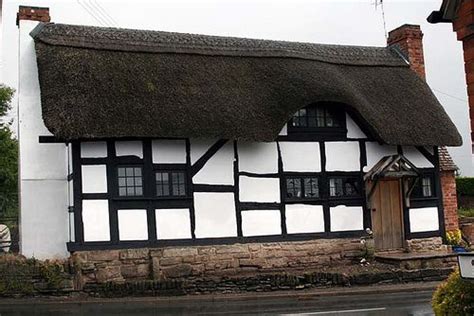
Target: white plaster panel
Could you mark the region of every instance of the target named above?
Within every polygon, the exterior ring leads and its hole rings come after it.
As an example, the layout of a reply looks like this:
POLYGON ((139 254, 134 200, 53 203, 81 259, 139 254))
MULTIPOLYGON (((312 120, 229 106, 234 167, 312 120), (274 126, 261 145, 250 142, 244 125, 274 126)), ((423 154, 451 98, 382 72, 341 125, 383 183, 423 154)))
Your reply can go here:
POLYGON ((363 208, 358 206, 348 206, 341 205, 330 208, 330 221, 331 231, 335 232, 340 231, 363 230, 363 208))
POLYGON ((439 226, 438 209, 437 207, 427 207, 425 208, 410 208, 409 211, 410 230, 412 233, 417 232, 435 231, 439 230, 439 226))
POLYGON ((118 213, 119 240, 123 241, 140 240, 148 240, 148 234, 147 213, 145 209, 122 209, 117 211, 118 213))
POLYGON ((109 209, 107 200, 83 200, 82 214, 84 237, 84 241, 110 241, 109 215, 109 209))
POLYGON ((107 193, 107 182, 106 165, 84 165, 81 167, 82 173, 82 193, 107 193))
POLYGON ((191 139, 190 144, 191 164, 193 164, 198 161, 217 140, 207 139, 191 139))
POLYGON ((384 145, 382 145, 376 142, 366 142, 367 164, 368 165, 363 168, 364 172, 368 172, 374 165, 380 161, 383 157, 397 154, 397 150, 396 146, 384 145))
POLYGON ((347 138, 352 139, 365 139, 367 138, 355 121, 346 113, 346 118, 347 134, 347 138))
POLYGON ((280 148, 282 157, 283 167, 283 171, 308 172, 321 172, 321 157, 319 143, 315 142, 280 142, 280 148))
POLYGON ((258 178, 254 177, 240 176, 239 179, 239 189, 240 201, 245 202, 280 202, 280 187, 278 178, 258 178))
POLYGON ((60 180, 21 180, 21 210, 20 214, 21 230, 21 253, 27 257, 33 257, 40 259, 67 258, 69 254, 66 248, 66 244, 68 241, 67 182, 60 180))
POLYGON ((224 184, 230 185, 234 184, 233 164, 234 160, 234 151, 232 142, 228 142, 214 154, 202 168, 193 178, 193 183, 208 184, 224 184))
POLYGON ((142 141, 116 141, 115 144, 116 156, 136 156, 140 158, 143 158, 143 146, 142 141))
POLYGON ((353 141, 353 142, 325 142, 326 158, 326 171, 360 171, 360 151, 358 142, 353 141))
POLYGON ((153 163, 164 163, 162 164, 171 163, 186 163, 186 144, 184 140, 152 140, 152 149, 153 163))
POLYGON ((242 230, 243 236, 258 236, 273 235, 277 235, 281 234, 281 218, 280 211, 276 210, 251 210, 247 211, 242 211, 242 230))
POLYGON ((288 135, 287 130, 287 124, 285 124, 279 134, 279 136, 286 136, 288 135))
POLYGON ((68 165, 67 175, 72 174, 73 172, 73 167, 72 150, 72 145, 70 144, 68 144, 67 149, 67 167, 68 165))
POLYGON ((187 239, 192 237, 191 232, 190 214, 189 209, 155 209, 156 215, 157 239, 187 239))
POLYGON ((107 146, 106 142, 81 142, 80 146, 81 150, 81 157, 84 158, 98 158, 107 157, 107 146))
POLYGON ((324 232, 325 229, 324 224, 324 220, 323 209, 322 205, 313 205, 295 204, 285 205, 286 213, 286 221, 287 231, 289 234, 300 233, 311 233, 324 232))
POLYGON ((74 242, 75 242, 75 225, 74 216, 74 212, 69 212, 69 241, 74 242))
POLYGON ((432 168, 434 167, 432 163, 428 160, 423 155, 416 147, 408 146, 402 148, 403 154, 406 158, 418 168, 432 168))
POLYGON ((267 143, 259 142, 239 142, 238 145, 239 170, 242 171, 254 173, 278 173, 278 153, 277 146, 276 142, 267 143))
POLYGON ((232 237, 237 236, 237 228, 234 195, 233 193, 194 193, 195 220, 196 222, 195 234, 197 238, 228 237, 232 237))

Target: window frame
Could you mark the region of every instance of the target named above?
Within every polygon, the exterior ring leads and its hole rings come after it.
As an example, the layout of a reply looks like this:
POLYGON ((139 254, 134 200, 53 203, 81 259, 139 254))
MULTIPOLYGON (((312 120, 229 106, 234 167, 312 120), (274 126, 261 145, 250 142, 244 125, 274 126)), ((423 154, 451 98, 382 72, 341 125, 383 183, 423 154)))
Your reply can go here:
POLYGON ((324 200, 324 179, 320 173, 305 173, 293 174, 284 174, 283 177, 284 201, 287 202, 302 202, 302 203, 310 201, 320 201, 324 200), (305 189, 304 180, 310 178, 316 178, 318 182, 318 197, 305 197, 305 189), (296 179, 300 180, 301 186, 302 197, 288 197, 287 193, 288 193, 288 179, 296 179))
POLYGON ((360 173, 327 173, 327 180, 326 187, 328 199, 331 201, 340 200, 359 200, 364 198, 364 190, 363 186, 364 184, 363 179, 360 173), (341 179, 344 181, 344 179, 348 179, 352 178, 356 179, 357 187, 358 190, 357 195, 345 195, 344 182, 343 184, 344 195, 340 196, 335 196, 331 195, 331 179, 341 179))
POLYGON ((347 131, 346 112, 343 106, 336 103, 319 103, 317 104, 311 104, 298 110, 287 122, 287 131, 288 135, 302 135, 309 134, 321 136, 326 139, 335 138, 343 138, 347 136, 347 131), (331 113, 333 117, 333 120, 337 121, 339 126, 332 126, 334 127, 325 126, 317 127, 319 126, 310 127, 308 121, 308 115, 302 117, 306 117, 307 126, 293 126, 294 117, 303 109, 306 109, 306 114, 309 109, 314 109, 315 117, 317 121, 317 113, 318 109, 323 109, 325 114, 324 117, 325 123, 327 119, 327 113, 331 113))
POLYGON ((176 168, 174 169, 153 169, 153 184, 154 188, 152 192, 153 192, 153 197, 159 199, 182 199, 190 197, 189 191, 190 185, 189 187, 188 172, 184 169, 176 168), (182 173, 184 178, 183 177, 184 182, 183 182, 185 194, 183 195, 173 195, 173 187, 172 174, 175 173, 182 173), (158 183, 156 177, 159 173, 168 175, 168 191, 169 195, 158 195, 158 183))
MULTIPOLYGON (((114 169, 115 175, 114 180, 115 184, 115 188, 114 192, 116 197, 122 199, 141 199, 146 198, 146 191, 145 187, 146 179, 144 172, 145 167, 141 164, 122 164, 118 163, 115 167, 115 171, 114 169), (120 186, 120 178, 124 178, 127 179, 127 176, 123 177, 119 175, 119 168, 140 168, 141 170, 141 184, 142 194, 140 195, 120 195, 120 188, 124 186, 120 186)), ((127 184, 124 188, 128 188, 127 184)), ((136 186, 133 186, 135 189, 136 190, 136 186)), ((135 174, 133 177, 135 178, 135 174)))
POLYGON ((411 193, 410 196, 410 200, 415 202, 418 201, 425 201, 434 200, 438 199, 438 192, 436 186, 435 178, 435 174, 434 170, 430 170, 426 171, 422 171, 422 173, 419 179, 418 180, 417 185, 419 188, 419 190, 415 187, 411 193), (423 179, 426 179, 424 178, 429 178, 431 187, 431 195, 429 196, 424 196, 423 193, 423 179), (416 194, 419 193, 421 194, 416 194))

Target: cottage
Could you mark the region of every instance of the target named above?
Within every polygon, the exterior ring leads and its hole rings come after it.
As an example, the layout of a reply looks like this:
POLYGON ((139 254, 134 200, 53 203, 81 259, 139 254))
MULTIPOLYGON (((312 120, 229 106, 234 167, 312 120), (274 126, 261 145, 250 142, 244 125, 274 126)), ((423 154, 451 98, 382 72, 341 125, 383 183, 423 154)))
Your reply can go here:
MULTIPOLYGON (((414 250, 418 242, 427 247, 441 247, 445 226, 451 223, 452 206, 444 207, 439 154, 443 146, 460 146, 461 136, 423 79, 421 32, 417 26, 406 25, 392 32, 390 47, 361 47, 287 42, 47 23, 49 16, 31 14, 31 8, 21 7, 19 15, 20 42, 19 131, 20 146, 22 253, 40 258, 67 257, 72 252, 86 260, 124 260, 138 255, 152 261, 153 274, 166 276, 167 266, 186 262, 186 268, 169 270, 181 276, 219 270, 237 272, 246 267, 273 268, 313 265, 360 255, 360 237, 372 229, 377 251, 407 248, 414 250), (417 43, 416 60, 409 56, 405 43, 417 43)), ((126 279, 126 269, 121 269, 111 278, 126 279)), ((149 273, 150 265, 144 264, 143 275, 149 273)))

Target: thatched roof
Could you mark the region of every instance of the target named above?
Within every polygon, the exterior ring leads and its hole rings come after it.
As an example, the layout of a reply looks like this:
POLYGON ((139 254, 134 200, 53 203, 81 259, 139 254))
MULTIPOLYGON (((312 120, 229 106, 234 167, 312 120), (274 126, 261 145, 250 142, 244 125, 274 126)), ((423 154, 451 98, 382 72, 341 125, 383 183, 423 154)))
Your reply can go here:
POLYGON ((123 137, 206 137, 263 141, 273 141, 283 126, 296 110, 312 103, 323 101, 341 102, 366 122, 375 137, 382 142, 390 144, 415 145, 461 145, 461 137, 426 83, 410 70, 405 61, 394 51, 381 47, 360 47, 272 41, 148 31, 66 25, 49 23, 39 25, 33 32, 37 56, 43 116, 46 126, 55 136, 65 139, 123 137))

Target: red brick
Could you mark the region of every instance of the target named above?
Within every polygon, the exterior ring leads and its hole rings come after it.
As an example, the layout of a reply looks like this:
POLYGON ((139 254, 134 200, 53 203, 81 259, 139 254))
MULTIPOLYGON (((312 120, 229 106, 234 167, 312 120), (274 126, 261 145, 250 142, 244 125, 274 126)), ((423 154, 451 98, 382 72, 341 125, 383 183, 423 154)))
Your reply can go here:
POLYGON ((456 190, 455 175, 453 171, 441 171, 441 177, 440 177, 443 199, 444 216, 445 226, 445 231, 450 231, 455 230, 459 228, 459 224, 457 212, 457 199, 456 190))

